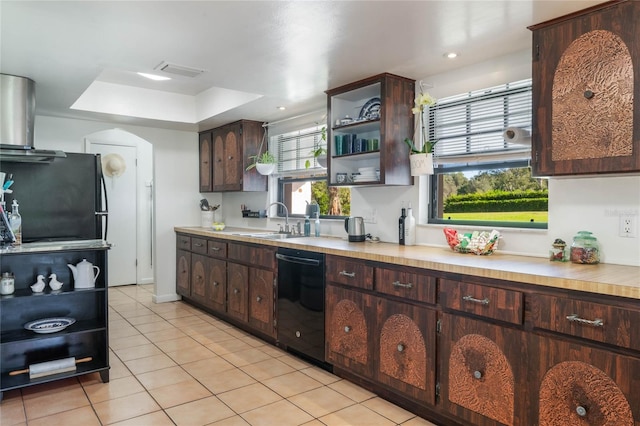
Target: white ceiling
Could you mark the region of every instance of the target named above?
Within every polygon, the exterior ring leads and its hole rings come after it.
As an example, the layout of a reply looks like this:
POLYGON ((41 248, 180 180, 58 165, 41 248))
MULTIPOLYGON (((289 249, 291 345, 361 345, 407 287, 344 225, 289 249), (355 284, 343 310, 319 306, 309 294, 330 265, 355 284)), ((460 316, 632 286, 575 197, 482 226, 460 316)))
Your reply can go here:
POLYGON ((37 114, 92 119, 175 129, 202 130, 243 118, 271 122, 321 109, 326 105, 325 90, 380 73, 387 72, 418 79, 529 48, 532 34, 526 27, 603 2, 586 0, 566 1, 517 0, 505 1, 252 1, 0 1, 0 72, 28 77, 36 82, 37 114), (206 71, 194 78, 171 75, 172 81, 156 82, 139 77, 136 72, 158 73, 155 69, 162 61, 206 71), (456 50, 460 56, 454 60, 444 59, 443 53, 456 50), (76 107, 92 110, 70 109, 77 101, 76 107))

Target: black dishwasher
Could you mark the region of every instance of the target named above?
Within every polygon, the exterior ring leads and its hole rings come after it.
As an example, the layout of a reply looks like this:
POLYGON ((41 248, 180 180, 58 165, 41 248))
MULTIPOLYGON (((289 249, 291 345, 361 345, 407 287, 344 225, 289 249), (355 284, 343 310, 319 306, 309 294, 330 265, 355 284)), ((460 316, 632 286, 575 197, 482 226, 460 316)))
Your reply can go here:
POLYGON ((278 261, 277 314, 277 334, 278 344, 291 352, 309 360, 324 368, 330 368, 325 362, 324 304, 325 288, 325 254, 286 248, 279 248, 276 257, 278 261))

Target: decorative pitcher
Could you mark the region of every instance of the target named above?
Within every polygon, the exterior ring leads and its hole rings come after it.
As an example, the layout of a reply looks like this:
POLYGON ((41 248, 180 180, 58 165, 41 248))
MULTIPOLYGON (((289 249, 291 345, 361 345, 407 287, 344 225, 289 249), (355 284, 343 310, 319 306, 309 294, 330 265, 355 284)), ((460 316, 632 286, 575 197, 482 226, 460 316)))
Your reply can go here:
POLYGON ((72 270, 74 281, 74 288, 91 288, 95 287, 95 282, 100 272, 100 268, 92 264, 85 259, 84 259, 75 266, 70 264, 66 265, 72 270))

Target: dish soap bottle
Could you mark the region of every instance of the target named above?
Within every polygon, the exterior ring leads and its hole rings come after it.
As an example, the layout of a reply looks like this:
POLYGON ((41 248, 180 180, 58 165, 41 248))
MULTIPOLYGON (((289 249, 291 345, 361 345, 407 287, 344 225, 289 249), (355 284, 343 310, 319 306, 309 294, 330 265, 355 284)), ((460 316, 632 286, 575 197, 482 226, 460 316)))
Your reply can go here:
POLYGON ((405 237, 406 233, 405 231, 405 227, 406 209, 402 207, 401 211, 401 215, 399 219, 399 244, 401 245, 405 245, 405 237))
POLYGON ((410 246, 415 245, 416 235, 415 219, 412 213, 411 203, 410 202, 407 211, 407 215, 404 220, 405 238, 405 245, 410 246))
POLYGON ((304 227, 304 236, 309 238, 310 234, 311 227, 310 223, 309 216, 305 216, 304 227))
POLYGON ((22 231, 21 216, 19 213, 19 205, 16 199, 14 199, 12 205, 12 210, 9 218, 10 222, 11 229, 14 233, 15 239, 14 245, 21 245, 22 240, 21 229, 22 231))
POLYGON ((320 237, 320 225, 319 212, 320 211, 316 210, 315 229, 315 237, 320 237))

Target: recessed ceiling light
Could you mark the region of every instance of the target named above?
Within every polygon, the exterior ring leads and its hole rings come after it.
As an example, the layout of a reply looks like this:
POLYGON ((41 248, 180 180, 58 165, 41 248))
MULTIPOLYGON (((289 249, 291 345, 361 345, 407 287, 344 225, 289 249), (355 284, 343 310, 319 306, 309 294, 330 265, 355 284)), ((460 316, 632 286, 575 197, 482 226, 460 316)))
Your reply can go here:
POLYGON ((449 59, 454 59, 459 55, 455 52, 447 52, 449 53, 445 53, 443 56, 449 59))
POLYGON ((286 107, 282 106, 278 106, 277 109, 282 111, 286 109, 286 107))
POLYGON ((171 80, 171 78, 169 77, 155 75, 146 73, 138 72, 137 74, 146 78, 156 81, 162 81, 171 80))

